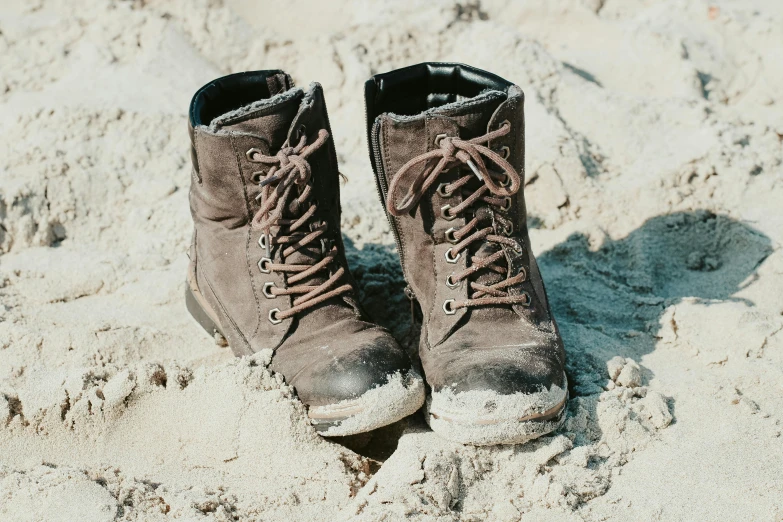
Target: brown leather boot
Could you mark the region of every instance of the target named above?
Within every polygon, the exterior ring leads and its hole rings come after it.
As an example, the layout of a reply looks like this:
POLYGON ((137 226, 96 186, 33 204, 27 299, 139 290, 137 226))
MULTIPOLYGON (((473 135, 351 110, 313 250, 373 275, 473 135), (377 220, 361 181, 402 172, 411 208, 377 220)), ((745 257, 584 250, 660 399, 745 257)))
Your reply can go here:
POLYGON ((426 63, 374 76, 365 85, 371 159, 381 197, 397 241, 404 275, 423 315, 419 354, 431 394, 427 401, 428 421, 433 430, 451 440, 478 445, 522 442, 553 431, 563 422, 568 393, 564 370, 565 352, 529 242, 523 191, 524 153, 523 93, 520 88, 493 74, 460 64, 426 63))
POLYGON ((191 248, 186 299, 189 311, 211 335, 224 336, 236 355, 252 354, 264 350, 274 350, 269 368, 283 375, 307 406, 313 425, 325 436, 356 434, 389 424, 416 411, 424 403, 424 380, 412 370, 409 358, 387 331, 367 321, 355 297, 355 282, 348 271, 340 229, 339 173, 322 88, 314 83, 306 90, 294 88, 291 78, 281 71, 259 71, 230 75, 211 82, 197 92, 190 105, 189 118, 193 168, 190 201, 195 229, 191 248))

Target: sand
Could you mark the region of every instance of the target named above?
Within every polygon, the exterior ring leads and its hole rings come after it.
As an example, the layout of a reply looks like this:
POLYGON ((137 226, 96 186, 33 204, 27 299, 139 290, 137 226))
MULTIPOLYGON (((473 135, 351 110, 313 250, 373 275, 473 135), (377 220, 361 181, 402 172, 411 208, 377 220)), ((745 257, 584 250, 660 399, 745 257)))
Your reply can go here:
POLYGON ((736 520, 783 521, 783 60, 783 4, 774 0, 606 0, 413 2, 169 0, 97 1, 4 0, 0 13, 0 520, 494 520, 736 520), (515 447, 468 447, 442 440, 430 431, 420 415, 371 434, 331 440, 316 435, 289 386, 266 369, 270 353, 239 360, 205 336, 184 310, 183 291, 191 226, 187 198, 190 169, 185 113, 193 91, 216 76, 247 69, 285 68, 302 87, 316 80, 324 85, 345 184, 343 225, 350 261, 369 311, 403 341, 411 343, 410 312, 390 232, 376 196, 365 144, 363 83, 371 74, 423 60, 459 60, 490 70, 518 83, 526 91, 527 149, 526 188, 532 239, 567 349, 571 398, 566 423, 552 435, 515 447))

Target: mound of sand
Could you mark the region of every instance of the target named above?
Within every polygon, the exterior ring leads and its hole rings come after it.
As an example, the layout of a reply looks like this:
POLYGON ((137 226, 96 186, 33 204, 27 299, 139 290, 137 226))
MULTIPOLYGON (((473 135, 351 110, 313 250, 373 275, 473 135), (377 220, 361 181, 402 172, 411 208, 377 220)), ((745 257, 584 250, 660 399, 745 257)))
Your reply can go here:
POLYGON ((783 209, 783 8, 775 1, 596 0, 368 3, 291 0, 282 13, 278 2, 196 0, 127 1, 10 0, 0 7, 0 390, 0 519, 5 520, 663 520, 781 520, 783 500, 783 209), (460 60, 495 72, 523 86, 527 102, 526 191, 533 241, 568 351, 572 393, 568 421, 559 432, 519 447, 467 448, 438 439, 417 416, 371 434, 330 441, 315 434, 290 387, 266 369, 270 353, 237 360, 205 336, 185 312, 182 293, 191 227, 187 199, 190 169, 184 113, 193 90, 221 74, 247 69, 284 68, 302 85, 319 80, 325 89, 343 174, 343 227, 349 258, 368 310, 403 341, 411 341, 410 312, 392 240, 374 188, 366 151, 362 84, 372 73, 426 60, 460 60))

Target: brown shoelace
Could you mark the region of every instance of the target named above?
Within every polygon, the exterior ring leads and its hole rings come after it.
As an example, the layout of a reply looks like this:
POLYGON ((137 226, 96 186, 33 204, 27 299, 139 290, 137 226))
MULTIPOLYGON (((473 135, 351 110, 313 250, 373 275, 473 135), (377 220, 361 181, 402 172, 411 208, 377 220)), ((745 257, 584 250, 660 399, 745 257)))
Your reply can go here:
MULTIPOLYGON (((464 199, 454 207, 447 205, 442 208, 443 217, 453 219, 479 201, 506 210, 510 209, 511 198, 521 188, 521 177, 504 157, 484 145, 510 132, 510 125, 506 122, 499 129, 469 140, 452 137, 439 137, 437 148, 415 157, 402 166, 395 175, 389 187, 387 207, 392 215, 399 216, 411 210, 442 173, 464 165, 470 167, 471 172, 450 183, 443 183, 436 190, 446 198, 459 189, 464 199), (412 168, 424 163, 424 168, 410 181, 404 182, 410 186, 398 206, 395 202, 403 181, 412 168), (493 172, 487 168, 484 157, 501 168, 502 172, 493 172), (479 188, 474 190, 467 185, 477 177, 482 183, 479 188)), ((460 308, 487 305, 529 304, 530 298, 527 293, 513 294, 509 292, 510 288, 526 280, 527 273, 524 269, 511 277, 502 248, 486 256, 473 255, 470 259, 470 265, 465 270, 450 275, 445 282, 450 286, 456 286, 486 269, 505 277, 495 284, 482 284, 475 281, 469 281, 471 292, 467 300, 449 300, 444 303, 444 312, 451 313, 460 308)), ((447 239, 454 244, 446 253, 447 260, 455 263, 463 251, 478 242, 488 242, 508 246, 516 250, 520 247, 517 242, 506 236, 497 234, 492 226, 478 229, 479 219, 475 216, 461 228, 447 230, 447 239)))
POLYGON ((344 273, 344 268, 340 267, 321 284, 297 284, 328 268, 338 254, 337 246, 332 245, 328 252, 322 247, 322 258, 312 264, 290 264, 285 262, 286 258, 325 235, 327 222, 310 222, 317 209, 317 204, 312 196, 311 167, 307 158, 324 144, 329 137, 329 133, 322 128, 313 142, 307 145, 307 138, 303 133, 297 145, 292 147, 287 142, 275 156, 265 155, 256 149, 250 149, 247 155, 250 161, 271 166, 267 174, 255 171, 254 178, 260 178, 261 193, 256 199, 263 202, 253 218, 252 226, 261 229, 264 234, 258 243, 270 253, 273 245, 283 245, 282 263, 272 263, 270 257, 262 258, 258 267, 265 272, 281 272, 286 274, 287 288, 281 289, 268 282, 263 289, 268 298, 286 295, 295 296, 292 307, 285 311, 273 310, 268 319, 275 324, 331 298, 352 291, 351 284, 337 285, 344 273), (272 227, 278 228, 277 233, 272 235, 272 227))

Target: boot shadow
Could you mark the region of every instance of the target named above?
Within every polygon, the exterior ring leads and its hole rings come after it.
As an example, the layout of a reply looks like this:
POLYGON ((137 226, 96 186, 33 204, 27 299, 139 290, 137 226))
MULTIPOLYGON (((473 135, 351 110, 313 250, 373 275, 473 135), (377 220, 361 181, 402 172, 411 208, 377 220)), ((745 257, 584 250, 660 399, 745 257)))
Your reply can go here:
MULTIPOLYGON (((608 379, 607 362, 615 356, 629 357, 637 361, 655 349, 665 308, 686 298, 694 298, 708 304, 713 301, 738 300, 752 307, 755 303, 731 296, 757 279, 756 269, 772 252, 771 240, 766 236, 740 221, 703 210, 654 216, 626 237, 616 240, 608 239, 598 247, 591 246, 587 236, 577 233, 537 256, 546 285, 551 308, 560 328, 567 354, 567 370, 571 397, 602 393, 608 379)), ((358 250, 350 239, 345 238, 347 259, 359 288, 361 302, 372 319, 390 330, 403 345, 415 352, 418 345, 418 332, 412 331, 411 306, 403 291, 405 284, 394 246, 368 244, 358 250)), ((378 430, 378 444, 373 434, 341 443, 360 454, 382 461, 391 455, 402 432, 399 426, 378 430)), ((642 365, 643 382, 648 382, 654 374, 642 365)), ((418 416, 405 422, 424 425, 424 421, 418 416)), ((675 400, 669 399, 670 410, 674 416, 675 400)))
POLYGON ((350 238, 344 237, 345 250, 351 273, 357 282, 360 303, 371 320, 389 330, 400 343, 411 351, 411 344, 415 345, 414 352, 418 347, 418 339, 413 340, 411 335, 412 319, 411 302, 404 293, 406 284, 402 273, 399 257, 394 246, 366 242, 359 250, 350 238))
MULTIPOLYGON (((660 320, 666 308, 687 298, 694 298, 707 304, 713 301, 738 300, 750 306, 755 304, 732 296, 757 278, 756 269, 773 250, 769 238, 747 225, 729 217, 700 210, 657 216, 648 220, 625 238, 605 241, 599 248, 591 248, 587 237, 576 233, 538 257, 546 283, 551 307, 560 327, 567 353, 567 370, 570 380, 572 397, 601 393, 608 377, 605 363, 615 356, 629 357, 637 361, 655 349, 661 327, 660 320)), ((652 372, 642 366, 644 383, 654 376, 652 372)))

